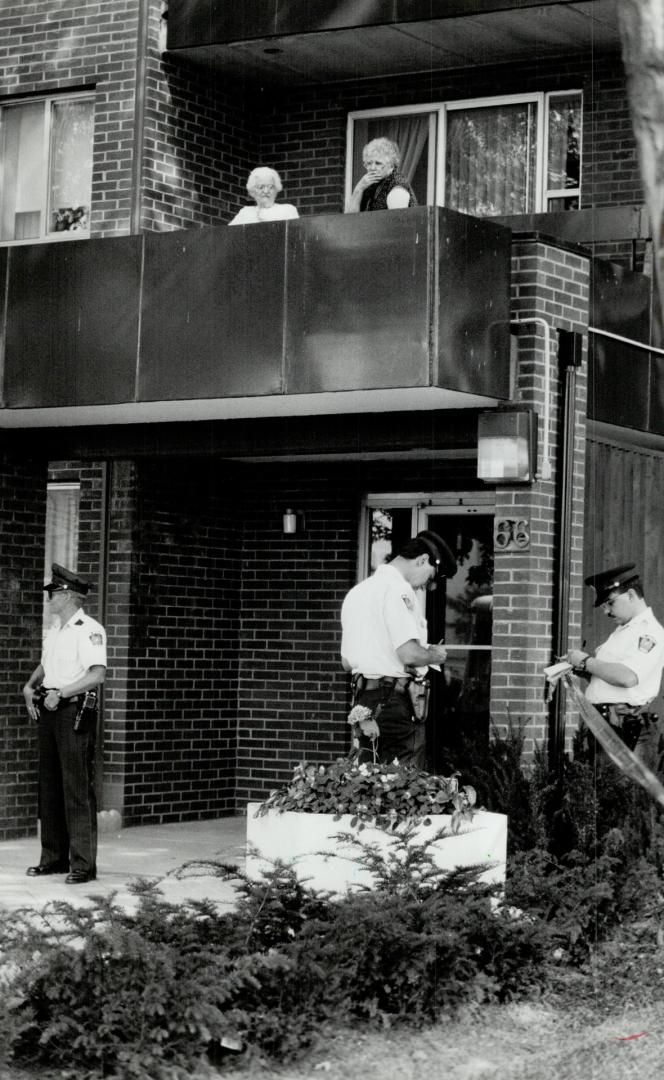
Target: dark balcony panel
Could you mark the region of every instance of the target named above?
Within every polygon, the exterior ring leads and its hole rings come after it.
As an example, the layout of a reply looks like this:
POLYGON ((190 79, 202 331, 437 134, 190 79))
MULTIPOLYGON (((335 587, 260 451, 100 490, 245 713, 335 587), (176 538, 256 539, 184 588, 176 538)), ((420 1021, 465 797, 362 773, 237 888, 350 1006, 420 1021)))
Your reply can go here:
POLYGON ((429 210, 422 209, 302 218, 289 236, 287 335, 287 387, 289 393, 429 386, 429 210))
POLYGON ((509 356, 510 348, 509 322, 510 314, 511 235, 509 229, 484 220, 440 209, 438 213, 438 293, 437 316, 438 344, 433 381, 440 387, 506 399, 511 396, 509 356))
POLYGON ((286 222, 274 222, 269 224, 215 228, 146 236, 142 313, 139 399, 145 401, 278 394, 282 389, 285 248, 286 222))
POLYGON ((125 238, 43 244, 12 248, 9 254, 9 270, 4 393, 6 406, 26 408, 120 403, 134 400, 137 353, 141 239, 125 238))
POLYGON ((513 234, 524 233, 537 233, 565 242, 586 245, 623 240, 648 239, 652 235, 647 211, 645 205, 635 204, 630 206, 613 206, 545 213, 499 216, 494 220, 509 227, 513 234))
MULTIPOLYGON (((589 366, 588 415, 591 419, 642 430, 651 430, 651 389, 652 367, 650 353, 602 336, 589 333, 589 366)), ((626 270, 621 266, 599 259, 593 259, 591 265, 591 311, 590 326, 649 344, 651 308, 651 280, 644 275, 626 270)))

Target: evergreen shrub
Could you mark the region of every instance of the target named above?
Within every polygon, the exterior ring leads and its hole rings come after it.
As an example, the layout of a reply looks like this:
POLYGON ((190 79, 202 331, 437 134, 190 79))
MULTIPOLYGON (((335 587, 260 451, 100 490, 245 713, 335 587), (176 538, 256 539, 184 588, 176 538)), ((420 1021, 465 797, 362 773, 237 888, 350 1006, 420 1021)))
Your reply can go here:
POLYGON ((496 888, 477 884, 480 869, 451 873, 438 870, 424 845, 400 834, 386 856, 371 848, 365 855, 379 879, 378 887, 335 901, 300 884, 291 869, 277 865, 257 883, 227 865, 210 869, 235 881, 239 896, 235 909, 220 913, 212 903, 189 902, 177 907, 165 901, 153 885, 142 888, 134 914, 112 901, 96 897, 88 909, 54 904, 38 919, 34 912, 0 920, 3 943, 0 956, 8 989, 0 1003, 0 1030, 5 1031, 4 1060, 23 1065, 73 1070, 77 1080, 105 1077, 114 1080, 176 1080, 213 1075, 231 1058, 280 1060, 300 1054, 325 1023, 428 1024, 466 1002, 505 1000, 540 982, 550 948, 549 934, 534 921, 516 918, 496 900, 496 888))

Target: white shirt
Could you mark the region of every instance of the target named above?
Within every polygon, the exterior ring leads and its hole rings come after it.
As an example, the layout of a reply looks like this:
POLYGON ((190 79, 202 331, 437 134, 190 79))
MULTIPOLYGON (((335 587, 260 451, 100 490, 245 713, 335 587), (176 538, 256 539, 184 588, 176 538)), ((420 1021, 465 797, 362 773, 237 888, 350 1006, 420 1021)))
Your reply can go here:
POLYGON ((53 627, 47 633, 44 640, 41 662, 44 672, 44 687, 59 689, 79 680, 91 667, 98 665, 107 666, 106 635, 103 626, 79 608, 69 620, 61 627, 53 627))
POLYGON ((415 592, 399 571, 390 564, 379 565, 371 577, 354 586, 345 597, 341 610, 342 637, 341 654, 352 667, 353 673, 360 673, 369 679, 385 676, 399 678, 407 674, 396 650, 408 641, 415 640, 426 647, 427 642, 427 625, 418 603, 415 592))
POLYGON ((299 214, 295 206, 285 203, 276 203, 269 207, 260 207, 256 205, 243 207, 228 225, 238 225, 298 218, 299 214))
POLYGON ((604 662, 622 664, 634 672, 639 682, 633 687, 614 686, 593 675, 586 689, 586 698, 593 703, 624 703, 636 706, 647 705, 659 693, 664 663, 664 630, 649 606, 626 623, 618 626, 604 643, 596 649, 595 656, 604 662))

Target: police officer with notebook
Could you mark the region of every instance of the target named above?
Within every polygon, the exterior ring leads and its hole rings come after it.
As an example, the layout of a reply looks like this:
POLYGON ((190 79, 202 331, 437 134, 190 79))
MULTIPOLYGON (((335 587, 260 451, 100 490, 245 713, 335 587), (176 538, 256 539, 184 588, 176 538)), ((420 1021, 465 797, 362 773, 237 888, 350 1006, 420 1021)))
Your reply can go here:
POLYGON ((578 649, 571 649, 564 658, 581 674, 588 678, 585 696, 621 736, 628 747, 644 758, 645 754, 640 753, 643 744, 653 743, 659 718, 647 708, 659 692, 664 664, 664 629, 645 600, 643 587, 635 564, 629 563, 607 570, 585 579, 585 584, 594 587, 596 595, 595 607, 600 607, 616 625, 610 636, 592 654, 578 649))

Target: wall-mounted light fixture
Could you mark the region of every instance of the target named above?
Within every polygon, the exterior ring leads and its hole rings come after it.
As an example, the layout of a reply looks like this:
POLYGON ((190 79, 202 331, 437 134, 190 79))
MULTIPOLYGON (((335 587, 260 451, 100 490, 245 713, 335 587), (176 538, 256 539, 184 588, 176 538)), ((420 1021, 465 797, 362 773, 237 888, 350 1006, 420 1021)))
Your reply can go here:
POLYGON ((531 482, 535 479, 537 459, 537 414, 527 409, 496 409, 481 412, 478 417, 478 478, 488 483, 508 483, 531 482))
POLYGON ((282 530, 285 535, 292 535, 305 530, 305 520, 303 512, 288 508, 284 513, 282 519, 282 530))

